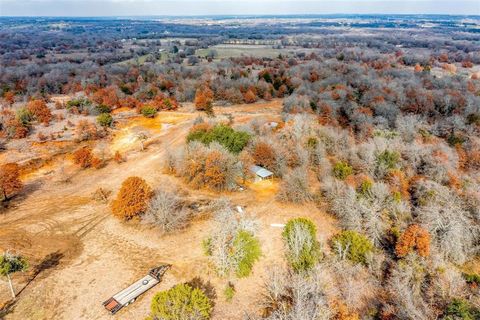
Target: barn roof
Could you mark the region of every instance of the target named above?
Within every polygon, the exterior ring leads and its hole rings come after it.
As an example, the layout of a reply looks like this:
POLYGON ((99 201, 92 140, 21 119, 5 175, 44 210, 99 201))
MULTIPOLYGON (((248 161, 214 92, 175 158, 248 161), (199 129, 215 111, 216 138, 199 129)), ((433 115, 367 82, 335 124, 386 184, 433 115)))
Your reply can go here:
POLYGON ((250 167, 250 171, 258 176, 262 178, 266 178, 272 176, 273 174, 272 172, 262 167, 255 165, 254 165, 250 167))

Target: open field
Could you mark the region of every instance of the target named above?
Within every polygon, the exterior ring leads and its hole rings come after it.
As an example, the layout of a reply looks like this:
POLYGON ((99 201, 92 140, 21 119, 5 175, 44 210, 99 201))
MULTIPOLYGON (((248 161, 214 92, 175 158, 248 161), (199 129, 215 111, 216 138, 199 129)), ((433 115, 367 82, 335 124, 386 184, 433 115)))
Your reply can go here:
POLYGON ((294 56, 298 52, 304 52, 308 54, 316 51, 315 49, 295 48, 290 48, 278 49, 268 45, 255 45, 233 44, 219 44, 211 47, 207 49, 198 49, 195 54, 202 57, 209 55, 212 51, 217 53, 216 58, 220 59, 227 58, 236 58, 244 56, 261 57, 274 58, 280 55, 287 56, 294 56))

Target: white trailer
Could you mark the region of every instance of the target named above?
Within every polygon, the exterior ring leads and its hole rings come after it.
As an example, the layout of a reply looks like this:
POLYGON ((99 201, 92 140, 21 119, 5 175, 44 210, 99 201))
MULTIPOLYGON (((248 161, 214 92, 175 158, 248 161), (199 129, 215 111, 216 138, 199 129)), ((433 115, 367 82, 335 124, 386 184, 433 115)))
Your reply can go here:
POLYGON ((149 274, 134 283, 125 289, 119 292, 104 302, 103 301, 103 306, 112 314, 114 314, 124 307, 134 302, 136 298, 147 291, 152 288, 160 282, 162 277, 165 273, 172 265, 163 265, 161 266, 150 270, 149 274))

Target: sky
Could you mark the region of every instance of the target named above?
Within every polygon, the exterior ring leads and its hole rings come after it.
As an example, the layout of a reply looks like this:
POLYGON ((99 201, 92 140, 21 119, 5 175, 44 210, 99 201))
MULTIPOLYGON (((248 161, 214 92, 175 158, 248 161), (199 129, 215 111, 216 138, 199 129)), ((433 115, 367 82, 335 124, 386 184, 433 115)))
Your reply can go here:
POLYGON ((81 0, 0 0, 0 16, 140 16, 163 15, 185 16, 196 15, 241 15, 264 14, 280 15, 287 14, 321 14, 344 13, 354 14, 377 13, 422 14, 453 14, 480 15, 480 0, 350 0, 215 0, 81 0))

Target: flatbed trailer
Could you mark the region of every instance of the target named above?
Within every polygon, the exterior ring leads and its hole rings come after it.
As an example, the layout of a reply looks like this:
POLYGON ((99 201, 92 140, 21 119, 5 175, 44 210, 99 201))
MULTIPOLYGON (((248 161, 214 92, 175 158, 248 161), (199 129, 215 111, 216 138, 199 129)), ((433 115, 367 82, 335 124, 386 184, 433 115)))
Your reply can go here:
POLYGON ((114 314, 124 307, 125 307, 134 302, 137 297, 138 297, 159 283, 165 273, 172 265, 163 265, 150 270, 148 274, 131 285, 125 289, 119 292, 104 302, 103 301, 103 306, 112 314, 114 314))

